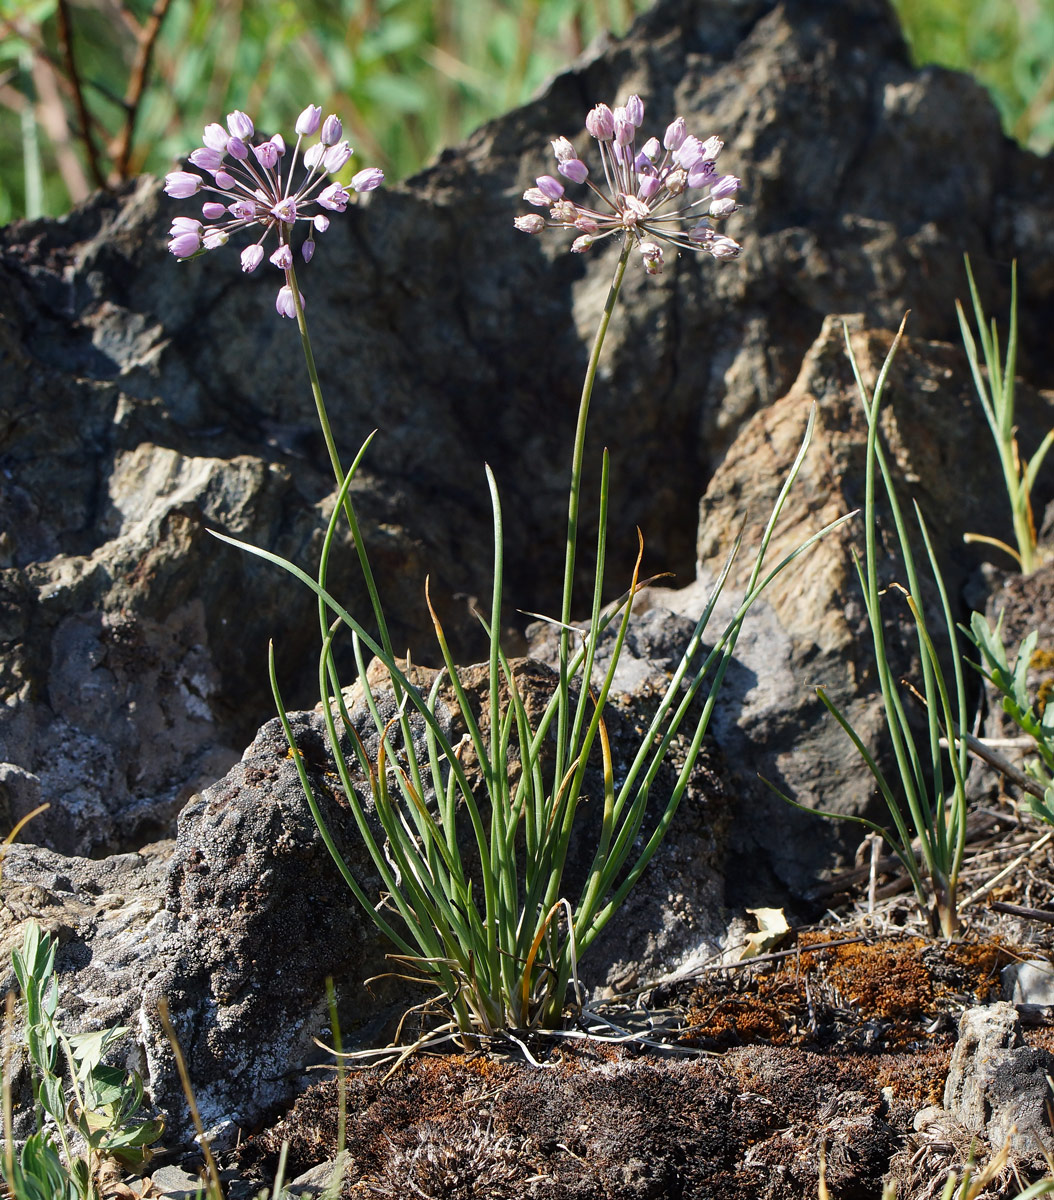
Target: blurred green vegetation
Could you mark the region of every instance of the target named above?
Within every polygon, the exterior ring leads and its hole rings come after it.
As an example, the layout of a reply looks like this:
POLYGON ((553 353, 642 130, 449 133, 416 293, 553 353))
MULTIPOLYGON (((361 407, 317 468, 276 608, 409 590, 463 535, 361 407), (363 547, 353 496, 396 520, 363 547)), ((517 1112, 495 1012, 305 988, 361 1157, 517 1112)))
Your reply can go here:
MULTIPOLYGON (((0 223, 25 214, 60 213, 100 184, 148 170, 163 173, 191 148, 199 128, 236 107, 249 112, 262 128, 289 131, 296 114, 310 101, 343 115, 363 164, 380 165, 392 179, 406 176, 488 117, 526 100, 549 75, 565 66, 603 29, 622 34, 649 0, 0 0, 0 223)), ((973 72, 992 92, 1008 132, 1040 153, 1054 145, 1054 0, 894 0, 917 63, 933 62, 973 72)))

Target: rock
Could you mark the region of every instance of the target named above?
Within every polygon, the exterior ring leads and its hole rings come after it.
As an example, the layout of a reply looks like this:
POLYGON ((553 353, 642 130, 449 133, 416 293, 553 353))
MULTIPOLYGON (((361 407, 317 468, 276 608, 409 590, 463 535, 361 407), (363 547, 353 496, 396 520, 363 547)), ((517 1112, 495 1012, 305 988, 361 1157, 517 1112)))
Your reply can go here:
MULTIPOLYGON (((232 771, 182 809, 175 843, 143 865, 135 854, 93 862, 15 845, 3 872, 12 927, 4 945, 21 941, 23 921, 32 917, 63 933, 58 961, 65 1010, 75 1032, 84 1022, 133 1025, 153 1102, 166 1113, 168 1140, 191 1137, 192 1126, 169 1042, 158 1014, 158 1001, 166 999, 202 1119, 219 1145, 303 1088, 306 1066, 331 1060, 313 1041, 327 1027, 326 979, 334 979, 346 1047, 361 1048, 385 1043, 403 1011, 431 996, 431 989, 410 987, 385 957, 392 951, 355 900, 323 845, 308 808, 279 720, 269 721, 232 771)), ((710 747, 699 757, 673 834, 653 859, 646 886, 637 888, 579 967, 587 991, 632 989, 718 951, 723 934, 721 859, 728 801, 720 753, 710 747)), ((354 876, 371 898, 381 895, 381 884, 340 790, 320 713, 292 714, 291 721, 328 827, 354 876)), ((577 900, 596 846, 598 813, 588 798, 604 794, 598 764, 586 773, 585 796, 564 872, 565 894, 577 900)), ((616 696, 607 721, 616 770, 628 763, 651 711, 637 699, 616 696)), ((552 694, 553 675, 539 664, 518 660, 513 665, 527 711, 535 716, 552 694)), ((377 757, 377 736, 360 687, 347 693, 351 715, 370 756, 377 757)), ((461 675, 485 731, 486 668, 470 666, 461 675)), ((395 714, 395 701, 375 663, 370 675, 381 714, 395 714)), ((437 712, 455 745, 461 737, 458 714, 441 699, 437 712)), ((678 766, 674 760, 656 775, 654 795, 668 795, 678 766)), ((368 783, 355 767, 356 790, 373 821, 368 783)), ((469 828, 460 829, 464 859, 471 865, 475 851, 469 828)), ((658 815, 652 811, 642 829, 648 835, 658 815)))
MULTIPOLYGON (((745 180, 745 206, 729 226, 747 250, 734 266, 683 256, 657 281, 632 273, 604 355, 587 458, 586 510, 594 504, 601 438, 612 448, 611 546, 632 545, 634 524, 644 529, 652 568, 692 578, 698 496, 747 418, 785 394, 828 313, 863 310, 867 326, 892 328, 910 306, 915 337, 957 340, 953 299, 964 292, 961 253, 969 252, 990 312, 1004 313, 1007 277, 996 265, 1020 257, 1022 368, 1040 378, 1051 361, 1042 304, 1054 265, 1051 166, 1009 143, 983 90, 966 77, 931 68, 914 70, 886 1, 752 0, 667 0, 639 19, 629 36, 580 61, 534 103, 488 124, 404 186, 387 189, 334 224, 310 273, 310 322, 338 442, 347 457, 374 426, 381 430, 354 490, 386 599, 396 645, 423 662, 435 654, 421 587, 426 572, 462 661, 470 661, 477 627, 465 600, 489 589, 489 517, 481 463, 494 463, 505 500, 509 602, 529 611, 557 611, 567 464, 579 379, 612 270, 611 252, 571 257, 557 236, 531 240, 510 228, 520 190, 550 162, 548 139, 561 131, 578 137, 589 104, 639 90, 657 129, 677 110, 704 135, 716 129, 727 141, 723 162, 745 180)), ((169 831, 178 804, 231 761, 271 709, 262 656, 274 635, 290 707, 308 703, 313 672, 314 602, 278 572, 205 536, 215 527, 311 565, 332 493, 294 331, 274 317, 272 288, 241 276, 234 250, 179 264, 164 252, 164 228, 180 208, 144 179, 60 219, 17 223, 0 233, 0 406, 7 416, 0 439, 3 577, 0 581, 3 801, 12 820, 42 800, 53 804, 36 837, 68 852, 102 854, 169 831)), ((368 609, 351 553, 334 562, 333 586, 360 612, 368 609)))
POLYGON ((1049 1119, 1050 1087, 1048 1080, 1054 1070, 1054 1055, 1045 1050, 1024 1045, 1014 1006, 1003 1001, 987 1006, 967 1009, 960 1018, 958 1042, 953 1052, 944 1094, 944 1107, 972 1134, 985 1136, 994 1151, 1010 1141, 1012 1153, 1027 1158, 1038 1157, 1041 1150, 1049 1153, 1054 1145, 1049 1119))

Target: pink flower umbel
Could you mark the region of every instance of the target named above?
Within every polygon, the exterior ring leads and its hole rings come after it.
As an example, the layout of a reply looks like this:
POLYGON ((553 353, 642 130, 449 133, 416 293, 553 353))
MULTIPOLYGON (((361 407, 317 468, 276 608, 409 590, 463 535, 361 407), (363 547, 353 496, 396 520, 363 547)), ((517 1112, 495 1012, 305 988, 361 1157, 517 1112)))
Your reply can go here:
POLYGON ((242 270, 253 272, 264 259, 263 243, 275 232, 279 246, 268 259, 286 275, 275 309, 282 315, 295 318, 293 266, 294 233, 298 225, 307 232, 299 247, 305 264, 314 254, 316 232, 325 232, 330 218, 319 209, 344 213, 352 192, 372 191, 383 182, 383 172, 376 168, 361 169, 346 186, 329 180, 330 175, 342 169, 354 153, 349 143, 341 140, 342 124, 334 114, 322 121, 319 106, 307 106, 296 122, 297 139, 290 155, 282 135, 258 141, 252 120, 239 110, 228 115, 226 128, 214 122, 204 128, 203 145, 189 155, 189 162, 212 179, 190 171, 173 171, 165 177, 165 193, 180 200, 201 192, 208 194, 202 207, 203 221, 182 216, 174 219, 167 249, 181 260, 224 246, 232 233, 254 228, 261 229, 257 242, 241 251, 242 270), (304 139, 319 134, 319 140, 305 149, 301 162, 303 177, 295 189, 292 182, 304 139))
POLYGON ((563 228, 577 234, 570 248, 573 253, 584 253, 600 240, 616 235, 633 240, 647 274, 661 274, 664 261, 663 242, 679 250, 706 251, 719 260, 736 257, 742 249, 734 240, 718 233, 711 223, 731 215, 737 208, 734 197, 741 181, 734 176, 718 174, 715 163, 724 143, 714 135, 703 142, 688 134, 685 122, 680 116, 667 127, 662 143, 653 136, 637 148, 637 135, 644 116, 644 103, 634 94, 619 108, 598 105, 586 116, 585 129, 598 142, 604 178, 602 188, 589 179, 589 169, 568 138, 560 137, 552 142, 558 174, 571 183, 588 186, 595 199, 595 208, 567 198, 563 182, 552 175, 541 175, 522 197, 536 207, 549 209, 549 220, 536 213, 518 217, 514 223, 520 231, 535 235, 547 227, 563 228))

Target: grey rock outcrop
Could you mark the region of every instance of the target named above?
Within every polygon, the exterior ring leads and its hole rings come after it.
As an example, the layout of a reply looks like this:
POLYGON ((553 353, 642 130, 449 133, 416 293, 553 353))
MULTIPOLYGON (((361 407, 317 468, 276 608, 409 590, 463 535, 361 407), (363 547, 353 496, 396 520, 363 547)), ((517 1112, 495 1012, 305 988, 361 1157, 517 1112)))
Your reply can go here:
MULTIPOLYGON (((1003 139, 994 108, 976 83, 943 70, 914 70, 885 0, 666 2, 639 20, 629 38, 604 48, 555 80, 541 100, 489 124, 403 187, 390 188, 334 225, 306 279, 313 333, 335 428, 346 456, 375 425, 381 431, 355 492, 399 647, 409 644, 420 662, 434 652, 420 585, 428 570, 446 622, 467 661, 477 628, 463 598, 487 593, 490 564, 486 487, 464 464, 493 462, 506 500, 510 599, 523 610, 555 611, 566 459, 587 340, 609 283, 611 255, 570 256, 558 237, 530 239, 510 229, 521 189, 549 163, 548 138, 578 132, 590 104, 640 91, 657 126, 677 111, 702 133, 721 132, 728 168, 743 176, 745 205, 729 229, 747 248, 734 267, 682 257, 658 281, 631 274, 594 403, 593 446, 612 446, 612 546, 631 545, 634 524, 645 530, 649 570, 672 569, 691 579, 698 496, 747 417, 785 394, 828 313, 864 310, 867 325, 892 329, 910 306, 915 337, 955 339, 953 296, 963 290, 961 255, 968 250, 991 311, 1005 310, 1005 262, 1021 258, 1023 369, 1039 369, 1050 360, 1042 312, 1054 260, 1051 167, 1003 139)), ((293 330, 274 316, 270 286, 242 278, 233 252, 181 265, 164 252, 163 230, 178 207, 146 179, 118 196, 100 196, 63 220, 15 224, 0 234, 0 407, 4 562, 0 623, 3 645, 2 802, 13 819, 40 801, 56 800, 36 836, 70 852, 99 854, 162 832, 189 788, 220 770, 269 712, 263 648, 273 634, 292 707, 310 700, 314 605, 278 572, 206 537, 216 527, 310 564, 332 494, 293 330), (128 668, 119 643, 156 668, 128 668)), ((366 598, 346 553, 334 565, 333 586, 360 610, 366 598)), ((594 497, 598 456, 589 452, 586 500, 594 497)))

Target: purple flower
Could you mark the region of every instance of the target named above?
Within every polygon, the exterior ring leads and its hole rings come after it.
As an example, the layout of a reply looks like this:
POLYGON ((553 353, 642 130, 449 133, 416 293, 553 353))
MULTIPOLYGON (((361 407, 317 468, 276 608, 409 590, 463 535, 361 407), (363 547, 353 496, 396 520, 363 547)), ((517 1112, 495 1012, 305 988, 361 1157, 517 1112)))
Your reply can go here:
POLYGON ((173 222, 170 231, 170 241, 167 248, 178 258, 187 258, 197 254, 201 248, 202 242, 201 237, 202 223, 192 218, 176 217, 173 222))
MULTIPOLYGON (((276 302, 276 311, 282 316, 296 319, 296 307, 292 290, 289 285, 285 285, 278 291, 276 302)), ((298 293, 301 309, 307 306, 302 293, 298 293)))
MULTIPOLYGON (((287 144, 279 133, 266 140, 257 140, 253 121, 239 110, 228 114, 226 128, 214 122, 204 127, 203 145, 190 154, 191 163, 212 174, 212 183, 189 171, 173 171, 166 176, 164 190, 170 196, 182 200, 203 191, 211 194, 201 207, 206 224, 190 216, 176 218, 170 231, 168 249, 182 259, 225 245, 233 233, 255 229, 258 241, 240 252, 241 266, 245 274, 257 270, 265 256, 264 243, 273 232, 279 244, 269 260, 287 273, 287 282, 275 303, 279 314, 292 317, 296 312, 291 281, 297 228, 307 222, 307 237, 300 243, 303 260, 309 263, 315 251, 315 234, 327 231, 330 223, 328 212, 344 212, 350 200, 349 189, 327 178, 346 164, 354 152, 347 141, 342 141, 342 124, 335 115, 321 122, 321 108, 309 104, 296 120, 297 138, 294 153, 286 159, 287 144), (320 140, 304 147, 304 139, 319 132, 320 140), (297 184, 293 177, 299 163, 303 176, 297 184)), ((355 175, 350 186, 356 191, 372 191, 381 185, 385 176, 379 168, 364 168, 355 175)))
POLYGON ((194 165, 211 173, 219 169, 224 159, 224 153, 206 146, 196 149, 189 157, 189 161, 194 165))
POLYGON ((229 134, 225 128, 217 123, 211 123, 204 128, 203 135, 203 142, 205 147, 223 152, 225 153, 229 134))
POLYGON ((332 146, 324 153, 322 160, 323 167, 326 172, 332 174, 339 172, 352 156, 354 150, 346 140, 332 146))
POLYGON ((165 185, 164 190, 166 194, 173 198, 182 199, 188 198, 198 192, 204 183, 203 178, 193 173, 176 171, 165 175, 165 185))
POLYGON ((298 215, 296 203, 294 197, 283 197, 270 210, 272 215, 279 221, 288 225, 293 225, 298 215))
POLYGON ((384 172, 378 168, 366 168, 353 175, 351 182, 352 189, 358 192, 366 192, 374 190, 382 184, 384 179, 384 172))
POLYGON ((247 247, 242 252, 240 258, 242 271, 246 273, 250 273, 256 270, 263 261, 264 253, 263 247, 258 244, 247 247))
POLYGON ((716 135, 702 141, 688 133, 684 118, 678 117, 666 127, 662 143, 654 136, 637 146, 637 132, 644 118, 644 103, 634 94, 621 107, 595 106, 586 117, 586 128, 598 144, 606 191, 590 182, 588 169, 567 137, 552 140, 558 173, 572 183, 586 184, 601 203, 597 209, 571 199, 558 179, 543 175, 522 196, 529 204, 550 210, 548 219, 536 213, 515 218, 516 229, 533 235, 548 227, 571 229, 577 233, 570 249, 582 254, 600 240, 612 236, 636 246, 647 274, 662 273, 667 245, 679 250, 706 251, 718 259, 734 258, 741 251, 737 243, 698 219, 704 213, 714 220, 730 216, 737 208, 734 198, 740 182, 735 176, 717 174, 715 162, 724 145, 716 135))
POLYGON ((268 141, 252 147, 252 151, 260 165, 266 169, 271 170, 276 166, 279 158, 279 154, 278 149, 272 141, 268 141))
POLYGON ((293 259, 291 249, 287 243, 283 243, 270 256, 269 261, 275 266, 283 270, 288 270, 293 264, 293 259))
POLYGON ((350 197, 346 190, 338 183, 333 183, 323 190, 318 197, 318 203, 329 210, 339 212, 345 211, 350 197))

